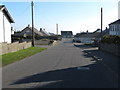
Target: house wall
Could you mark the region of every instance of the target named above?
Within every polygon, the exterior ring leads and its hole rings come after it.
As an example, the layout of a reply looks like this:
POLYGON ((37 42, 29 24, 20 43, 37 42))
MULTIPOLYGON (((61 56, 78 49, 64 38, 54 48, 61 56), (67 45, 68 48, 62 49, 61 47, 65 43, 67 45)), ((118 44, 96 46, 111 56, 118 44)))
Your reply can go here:
POLYGON ((0 10, 0 42, 4 42, 4 37, 3 34, 4 36, 3 31, 3 14, 0 10))
POLYGON ((0 33, 1 31, 0 36, 0 42, 4 42, 11 43, 11 25, 9 21, 8 20, 5 15, 4 16, 2 11, 0 11, 0 31, 1 29, 0 33), (4 24, 3 25, 3 23, 4 23, 4 24))
POLYGON ((79 37, 75 38, 75 41, 81 41, 81 43, 93 43, 92 38, 82 38, 79 37))
POLYGON ((120 0, 118 3, 118 19, 120 19, 120 0))
POLYGON ((109 34, 112 35, 120 35, 120 24, 116 24, 108 26, 110 27, 110 30, 109 34))

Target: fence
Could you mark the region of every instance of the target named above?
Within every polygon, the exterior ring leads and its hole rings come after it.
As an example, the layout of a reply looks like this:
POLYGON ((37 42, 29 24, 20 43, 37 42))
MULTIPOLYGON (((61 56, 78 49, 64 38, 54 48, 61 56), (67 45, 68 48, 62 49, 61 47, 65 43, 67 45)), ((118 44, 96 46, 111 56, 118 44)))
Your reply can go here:
POLYGON ((24 49, 31 47, 31 42, 26 42, 18 43, 20 42, 15 42, 13 43, 9 43, 11 44, 5 43, 0 43, 0 55, 12 52, 16 52, 16 51, 24 49))
POLYGON ((116 44, 112 44, 102 43, 100 45, 100 50, 108 52, 118 56, 120 56, 120 45, 116 44))

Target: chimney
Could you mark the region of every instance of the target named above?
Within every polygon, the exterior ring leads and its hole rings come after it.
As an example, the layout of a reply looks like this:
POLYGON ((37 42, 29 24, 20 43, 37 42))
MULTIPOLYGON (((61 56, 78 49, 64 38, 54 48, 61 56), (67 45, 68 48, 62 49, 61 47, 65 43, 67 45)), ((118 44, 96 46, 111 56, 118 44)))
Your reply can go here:
POLYGON ((42 28, 40 28, 40 31, 42 31, 42 28))
POLYGON ((30 24, 28 24, 28 27, 30 27, 30 24))
POLYGON ((106 26, 106 31, 108 29, 106 26))
POLYGON ((88 30, 86 32, 88 35, 88 30))

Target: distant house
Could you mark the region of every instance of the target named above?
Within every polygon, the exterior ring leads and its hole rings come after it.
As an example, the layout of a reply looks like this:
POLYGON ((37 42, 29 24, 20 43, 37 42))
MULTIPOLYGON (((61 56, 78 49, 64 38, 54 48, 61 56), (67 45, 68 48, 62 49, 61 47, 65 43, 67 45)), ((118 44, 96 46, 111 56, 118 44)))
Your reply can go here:
MULTIPOLYGON (((32 36, 32 26, 31 28, 29 24, 28 26, 24 28, 21 32, 17 33, 14 34, 14 36, 26 37, 27 36, 32 36)), ((34 33, 36 37, 37 35, 40 36, 44 36, 44 34, 36 29, 35 27, 34 29, 34 33)))
POLYGON ((42 36, 50 36, 50 34, 45 31, 45 29, 40 28, 40 32, 44 35, 42 36))
MULTIPOLYGON (((90 33, 90 32, 77 33, 74 38, 75 41, 77 42, 86 43, 90 43, 91 44, 95 42, 96 40, 98 43, 101 37, 101 31, 102 30, 98 29, 95 31, 90 33)), ((110 34, 109 33, 109 29, 106 28, 102 33, 103 36, 106 35, 110 34)))
POLYGON ((100 34, 98 33, 80 33, 80 34, 75 36, 75 41, 83 43, 93 43, 94 41, 93 40, 100 34))
POLYGON ((52 33, 49 32, 50 37, 51 36, 56 36, 54 35, 56 34, 52 33))
POLYGON ((69 38, 73 37, 73 35, 72 31, 61 31, 61 36, 64 38, 69 38))
MULTIPOLYGON (((98 29, 92 33, 99 33, 95 38, 95 40, 99 41, 101 38, 101 29, 98 29)), ((102 30, 102 37, 106 35, 109 35, 109 28, 108 30, 107 26, 105 30, 102 30)))
POLYGON ((14 23, 14 21, 10 14, 9 13, 6 7, 4 6, 6 5, 0 5, 0 43, 4 42, 11 43, 11 23, 14 23))
POLYGON ((109 28, 110 30, 109 34, 112 35, 120 35, 120 19, 117 20, 109 24, 109 28))

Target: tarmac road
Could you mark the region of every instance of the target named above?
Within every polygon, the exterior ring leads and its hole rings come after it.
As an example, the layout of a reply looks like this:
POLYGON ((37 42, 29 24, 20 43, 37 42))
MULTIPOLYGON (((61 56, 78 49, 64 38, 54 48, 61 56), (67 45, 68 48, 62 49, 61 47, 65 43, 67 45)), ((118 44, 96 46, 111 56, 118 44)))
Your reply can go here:
POLYGON ((12 64, 3 67, 3 88, 118 88, 118 79, 110 70, 100 63, 100 61, 96 61, 90 56, 81 49, 73 45, 72 41, 69 39, 64 39, 57 45, 47 49, 47 50, 44 51, 35 55, 12 64))

